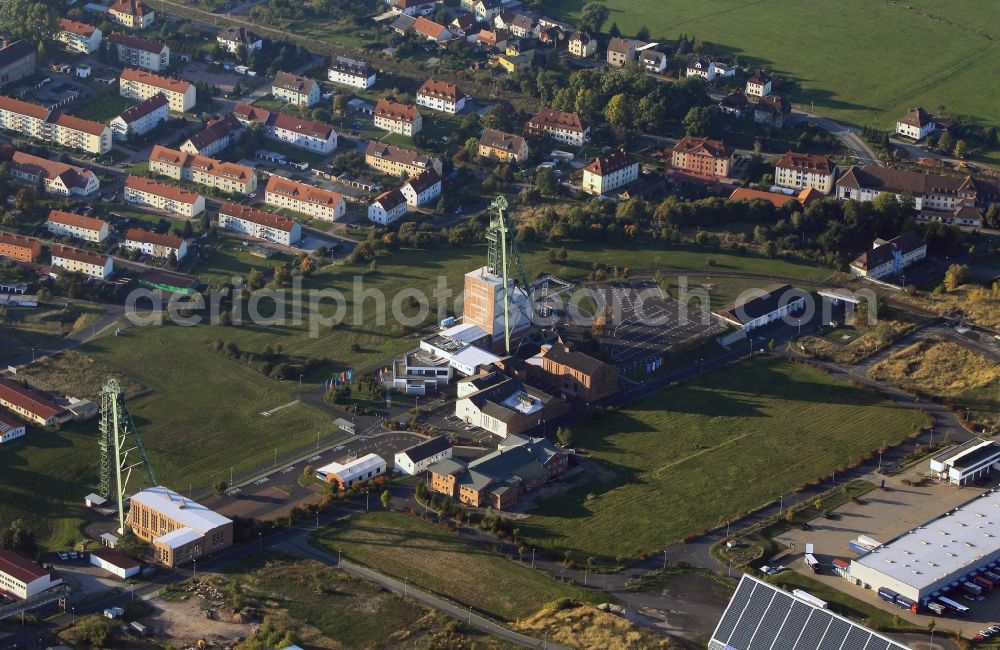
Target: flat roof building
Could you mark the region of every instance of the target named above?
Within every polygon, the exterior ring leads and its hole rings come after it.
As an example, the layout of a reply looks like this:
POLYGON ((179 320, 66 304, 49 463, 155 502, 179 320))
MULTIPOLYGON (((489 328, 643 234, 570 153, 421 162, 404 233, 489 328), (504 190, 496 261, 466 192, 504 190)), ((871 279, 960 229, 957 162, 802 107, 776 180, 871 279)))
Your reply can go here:
POLYGON ((51 588, 62 584, 63 580, 54 573, 45 569, 34 562, 12 551, 5 549, 0 549, 0 593, 17 600, 23 600, 37 595, 51 588))
POLYGON ((337 483, 340 488, 345 490, 355 486, 367 484, 367 482, 380 476, 384 476, 387 471, 387 465, 385 460, 376 454, 370 453, 362 457, 351 460, 346 463, 333 462, 316 470, 316 476, 321 479, 330 483, 337 483))
MULTIPOLYGON (((993 490, 944 515, 932 520, 853 560, 850 567, 851 581, 874 590, 885 588, 914 601, 921 602, 939 596, 944 591, 958 586, 978 570, 1000 558, 1000 492, 993 490)), ((970 449, 963 452, 970 455, 974 450, 970 449)))
POLYGON ((1000 469, 1000 446, 995 441, 975 438, 965 443, 952 447, 935 455, 930 461, 930 469, 943 479, 954 485, 964 485, 972 482, 988 474, 993 469, 1000 469))

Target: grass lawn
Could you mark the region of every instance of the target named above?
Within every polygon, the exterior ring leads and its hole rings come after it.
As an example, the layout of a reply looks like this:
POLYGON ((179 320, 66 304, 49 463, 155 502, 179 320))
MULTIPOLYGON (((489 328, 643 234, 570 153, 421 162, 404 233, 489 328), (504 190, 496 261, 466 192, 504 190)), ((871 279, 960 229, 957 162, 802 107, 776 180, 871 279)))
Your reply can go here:
POLYGON ((83 119, 105 122, 115 117, 134 104, 116 93, 107 93, 97 98, 89 98, 73 110, 72 114, 83 119))
POLYGON ((472 606, 475 610, 501 620, 512 620, 535 613, 546 603, 564 597, 596 602, 607 600, 603 594, 564 584, 519 562, 506 559, 478 546, 463 541, 454 533, 404 513, 375 512, 364 516, 353 517, 336 526, 325 528, 314 534, 314 540, 332 552, 342 551, 344 557, 463 604, 472 606))
MULTIPOLYGON (((674 0, 666 11, 658 0, 608 0, 610 14, 605 30, 614 21, 625 35, 634 35, 643 25, 649 28, 654 40, 676 39, 681 33, 707 42, 708 51, 740 56, 743 65, 765 67, 796 82, 800 87, 791 100, 807 111, 814 101, 815 112, 861 125, 875 122, 883 128, 893 128, 895 120, 911 106, 921 105, 934 112, 941 106, 950 113, 972 116, 983 125, 1000 123, 1000 106, 982 86, 1000 52, 992 25, 1000 24, 1000 4, 988 0, 942 3, 935 0, 912 0, 902 3, 861 0, 833 0, 749 2, 742 0, 674 0), (927 45, 933 43, 933 56, 928 56, 927 45)), ((550 15, 575 20, 588 0, 554 0, 545 5, 550 15)))
POLYGON ((612 476, 571 490, 561 496, 541 503, 521 525, 526 540, 555 550, 573 549, 577 558, 595 556, 607 563, 613 558, 638 556, 768 503, 806 483, 860 459, 872 449, 901 440, 922 425, 921 414, 894 405, 810 367, 773 358, 760 358, 706 374, 695 382, 665 390, 640 403, 576 429, 573 446, 596 459, 612 476))
POLYGON ((909 391, 917 391, 953 401, 960 408, 968 407, 973 421, 995 431, 1000 425, 1000 367, 990 359, 953 342, 936 339, 927 339, 913 344, 892 354, 889 358, 872 367, 868 374, 873 378, 889 382, 909 391))

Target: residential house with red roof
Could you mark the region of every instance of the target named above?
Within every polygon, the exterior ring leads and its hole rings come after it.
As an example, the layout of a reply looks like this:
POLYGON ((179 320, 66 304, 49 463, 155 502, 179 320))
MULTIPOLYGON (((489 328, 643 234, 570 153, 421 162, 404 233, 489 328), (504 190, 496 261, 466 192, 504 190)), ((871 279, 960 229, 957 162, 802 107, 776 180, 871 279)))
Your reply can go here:
POLYGON ((431 78, 425 81, 417 91, 416 100, 417 105, 426 107, 436 111, 452 114, 459 113, 465 106, 465 97, 459 90, 456 84, 431 78))
POLYGON ((155 20, 155 12, 141 0, 114 0, 108 8, 108 12, 114 21, 123 26, 131 29, 142 30, 152 26, 155 20))
POLYGON ((827 156, 800 153, 789 151, 778 160, 775 167, 775 184, 779 186, 794 189, 812 188, 824 194, 829 194, 833 191, 836 171, 836 167, 827 156))
POLYGON ((227 192, 239 194, 251 194, 257 190, 257 178, 253 170, 247 166, 217 160, 203 156, 189 154, 155 144, 151 151, 149 160, 151 172, 165 175, 176 180, 183 180, 208 186, 227 192))
POLYGON ((149 99, 159 93, 163 93, 168 99, 170 110, 177 112, 183 112, 191 110, 196 102, 196 88, 188 82, 158 75, 153 73, 132 68, 126 68, 120 76, 119 81, 120 85, 119 92, 121 96, 138 101, 149 99))
POLYGON ((190 218, 197 216, 205 211, 205 198, 198 193, 178 186, 165 183, 141 176, 129 175, 125 181, 124 198, 126 202, 168 212, 190 218))
POLYGON ((636 181, 639 175, 639 163, 631 159, 623 148, 597 157, 583 169, 582 189, 589 194, 601 195, 615 190, 636 181))
POLYGON ((169 258, 172 254, 177 261, 182 260, 187 252, 187 245, 185 239, 168 234, 162 234, 136 228, 132 228, 127 231, 123 244, 127 248, 148 255, 159 258, 169 258))
POLYGON ((294 244, 301 239, 301 227, 299 223, 292 219, 269 212, 230 202, 226 202, 219 210, 219 227, 240 234, 288 246, 294 244))
POLYGON ((21 152, 15 152, 10 163, 10 172, 12 176, 28 183, 35 184, 42 181, 47 192, 65 196, 88 196, 99 190, 100 183, 96 175, 88 169, 46 159, 21 152))
POLYGON ((526 123, 525 128, 529 134, 538 135, 548 135, 558 142, 578 146, 582 146, 589 136, 589 128, 585 127, 578 114, 571 112, 557 111, 550 108, 543 108, 526 123))
POLYGON ((162 122, 169 119, 170 109, 168 98, 161 92, 156 94, 136 105, 131 106, 109 122, 114 140, 126 141, 130 136, 140 136, 146 134, 162 122))
POLYGON ((415 106, 409 106, 386 99, 381 99, 377 102, 374 114, 374 127, 411 137, 422 129, 422 117, 415 106))
POLYGON ((113 273, 113 261, 109 256, 72 247, 60 246, 51 246, 51 266, 63 268, 69 271, 79 273, 97 279, 105 279, 113 273))
POLYGON ((58 23, 59 30, 56 35, 56 39, 62 43, 68 51, 84 54, 91 54, 97 51, 100 47, 103 37, 101 30, 97 27, 65 18, 59 18, 58 23))
POLYGON ((416 18, 413 27, 414 32, 427 40, 436 42, 440 45, 444 45, 453 38, 453 34, 444 26, 428 19, 422 16, 416 18))
POLYGON ((278 112, 269 111, 247 104, 240 103, 234 108, 233 115, 244 124, 258 123, 262 125, 265 137, 286 143, 292 146, 316 153, 327 154, 336 150, 338 136, 334 128, 324 123, 278 112))
POLYGON ((72 417, 72 412, 56 403, 51 395, 43 391, 31 387, 22 382, 0 376, 0 405, 20 417, 30 422, 46 426, 69 421, 72 417))
POLYGON ((338 193, 281 177, 273 174, 268 181, 265 191, 265 203, 274 207, 288 209, 313 217, 329 221, 333 221, 343 216, 346 210, 346 205, 342 196, 338 193))
POLYGON ((108 46, 116 53, 119 63, 127 67, 139 68, 154 72, 160 72, 166 70, 170 65, 170 49, 165 43, 128 34, 115 32, 108 36, 108 46))
POLYGON ((19 261, 30 262, 36 262, 41 255, 42 247, 41 241, 36 239, 12 233, 0 231, 0 256, 19 261))
POLYGON ((685 136, 675 146, 672 151, 671 163, 674 168, 693 173, 707 176, 728 177, 732 166, 733 152, 720 140, 714 140, 693 136, 685 136))
POLYGON ((110 235, 109 224, 101 219, 53 209, 49 214, 46 224, 47 230, 54 235, 74 238, 94 243, 101 243, 110 235))

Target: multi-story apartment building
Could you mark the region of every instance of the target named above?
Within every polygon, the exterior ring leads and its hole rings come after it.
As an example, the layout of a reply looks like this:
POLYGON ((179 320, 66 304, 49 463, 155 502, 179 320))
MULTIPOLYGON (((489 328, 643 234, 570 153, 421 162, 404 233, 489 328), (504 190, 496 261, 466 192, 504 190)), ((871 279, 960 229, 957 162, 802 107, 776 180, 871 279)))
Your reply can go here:
POLYGON ((936 129, 936 121, 921 107, 909 110, 905 116, 896 122, 896 133, 917 141, 922 140, 936 129))
POLYGON ((830 194, 834 188, 836 166, 825 156, 798 153, 789 151, 777 161, 775 172, 775 184, 779 186, 794 189, 812 188, 824 194, 830 194))
POLYGON ((170 66, 170 49, 166 44, 132 35, 116 32, 108 36, 108 46, 116 52, 118 61, 126 67, 143 69, 154 72, 163 72, 170 66))
POLYGON ((637 180, 639 175, 639 163, 631 159, 623 148, 596 158, 583 169, 582 187, 585 192, 598 195, 613 191, 637 180))
POLYGON ((569 37, 567 49, 569 53, 573 56, 581 58, 588 58, 594 55, 597 50, 597 41, 587 33, 582 31, 576 31, 569 37))
POLYGON ((403 217, 408 211, 408 207, 406 198, 400 189, 396 188, 380 195, 369 205, 368 212, 368 219, 374 223, 381 225, 387 225, 392 223, 403 217))
POLYGON ((478 156, 499 160, 505 162, 522 162, 527 159, 529 152, 526 140, 520 136, 493 129, 485 128, 479 141, 478 156))
POLYGON ((96 175, 88 169, 42 158, 21 152, 15 152, 12 158, 10 166, 10 173, 14 177, 31 184, 36 184, 42 180, 47 192, 65 196, 88 196, 98 191, 100 187, 100 183, 96 175))
POLYGON ((96 154, 102 154, 110 150, 112 142, 111 131, 105 124, 50 111, 45 107, 9 97, 0 97, 0 128, 18 132, 29 137, 96 154))
POLYGON ((992 205, 1000 204, 1000 198, 995 185, 966 176, 962 177, 931 174, 871 165, 852 166, 836 181, 837 199, 844 200, 870 201, 882 193, 895 194, 899 199, 912 198, 915 210, 953 213, 964 207, 978 207, 987 209, 992 205))
POLYGON ((124 200, 130 203, 168 212, 190 218, 201 214, 205 209, 205 200, 203 196, 190 190, 173 185, 156 181, 140 176, 129 175, 125 182, 124 195, 124 200))
POLYGON ((886 276, 903 272, 907 267, 925 258, 927 250, 926 242, 916 233, 910 232, 890 240, 876 239, 870 249, 851 262, 849 267, 851 274, 857 277, 864 277, 878 279, 886 276))
POLYGON ((416 175, 431 168, 442 174, 442 164, 440 160, 414 150, 398 147, 373 140, 369 142, 365 155, 365 161, 368 166, 386 174, 399 177, 416 175))
POLYGON ((459 113, 465 106, 465 97, 458 89, 456 84, 429 78, 418 90, 416 97, 416 104, 434 110, 451 114, 459 113))
POLYGON ((269 212, 227 202, 219 210, 219 228, 288 246, 298 243, 301 237, 301 227, 299 223, 292 219, 269 212))
POLYGON ((636 50, 637 44, 636 40, 617 37, 612 37, 609 42, 607 53, 607 63, 613 67, 621 68, 636 59, 636 50))
POLYGON ((186 241, 182 238, 167 234, 160 234, 136 228, 132 228, 127 231, 123 244, 127 249, 136 250, 144 254, 160 258, 169 258, 172 254, 177 261, 181 260, 185 257, 187 250, 186 241))
POLYGON ((772 91, 772 84, 773 80, 769 74, 762 70, 758 70, 751 75, 746 82, 745 91, 746 95, 751 97, 760 98, 769 95, 772 91))
POLYGON ((196 102, 196 89, 193 85, 185 81, 170 78, 132 68, 126 68, 120 76, 120 96, 139 101, 148 99, 160 93, 166 96, 171 111, 184 112, 192 109, 196 102))
POLYGON ((17 81, 34 73, 36 62, 36 49, 33 43, 26 40, 19 40, 0 47, 0 86, 17 81))
POLYGON ((127 524, 138 538, 153 545, 156 559, 161 564, 171 567, 180 566, 198 558, 227 548, 233 544, 233 521, 165 487, 157 486, 140 491, 131 497, 127 524))
POLYGON ((346 210, 346 205, 341 195, 335 192, 312 186, 275 175, 271 175, 265 190, 265 203, 275 207, 289 209, 316 218, 331 221, 335 220, 343 216, 346 210))
POLYGON ((589 136, 589 128, 585 126, 577 113, 558 111, 548 108, 544 108, 530 119, 525 126, 528 133, 536 135, 547 134, 555 140, 567 144, 578 146, 582 146, 589 136))
POLYGON ((167 97, 162 92, 156 94, 136 105, 131 106, 109 122, 113 139, 124 141, 130 137, 143 135, 154 129, 159 123, 169 119, 170 106, 167 97))
POLYGON ((320 100, 320 91, 319 86, 314 80, 279 70, 276 74, 271 87, 271 93, 275 98, 300 108, 309 108, 320 100))
POLYGON ((215 188, 226 192, 246 195, 255 192, 257 188, 257 177, 251 168, 238 164, 220 161, 207 157, 189 154, 157 145, 152 150, 149 159, 151 172, 162 174, 171 178, 193 182, 215 188))
POLYGON ((292 146, 316 153, 329 154, 336 149, 338 136, 333 127, 323 123, 278 112, 269 111, 246 104, 237 104, 232 114, 245 125, 256 122, 263 126, 265 137, 286 143, 292 146))
POLYGON ((429 169, 408 179, 400 188, 409 206, 416 207, 423 206, 436 199, 441 195, 441 178, 434 169, 429 169))
POLYGON ((97 279, 105 279, 113 273, 113 262, 109 256, 66 246, 52 246, 51 251, 51 262, 52 266, 63 268, 68 271, 75 272, 97 279))
POLYGON ((0 231, 0 256, 19 261, 30 262, 36 262, 41 255, 42 247, 41 242, 36 239, 23 236, 17 234, 0 231))
POLYGON ((108 12, 114 21, 123 26, 131 29, 140 30, 153 26, 155 18, 155 12, 141 0, 114 0, 108 8, 108 12))
POLYGON ((67 51, 85 54, 95 53, 100 47, 103 37, 102 31, 97 27, 65 18, 59 18, 58 23, 59 30, 56 35, 57 40, 64 44, 67 51))
POLYGON ((50 394, 30 387, 19 381, 0 377, 0 406, 10 411, 29 422, 45 426, 66 422, 72 418, 72 414, 65 408, 56 403, 50 394))
POLYGON ((377 103, 374 113, 374 127, 407 136, 411 136, 420 131, 422 127, 422 118, 415 106, 409 106, 381 98, 377 103))
POLYGON ((247 53, 257 50, 261 50, 263 46, 262 39, 256 34, 243 27, 230 26, 218 34, 216 38, 217 43, 228 52, 232 54, 238 53, 240 46, 244 47, 247 53))
POLYGON ((50 211, 46 225, 48 231, 57 236, 65 236, 95 243, 100 243, 107 239, 110 233, 110 229, 108 223, 100 219, 54 209, 50 211))
POLYGON ((714 140, 693 136, 686 136, 675 145, 672 154, 671 163, 674 168, 707 176, 727 177, 731 171, 733 152, 720 140, 714 140))
POLYGON ((376 70, 363 61, 340 56, 333 60, 328 69, 328 80, 334 83, 362 89, 369 89, 375 85, 377 78, 376 70))
POLYGON ((193 135, 181 145, 180 150, 186 153, 205 156, 212 156, 238 141, 245 130, 244 124, 233 114, 229 114, 224 117, 214 119, 208 122, 204 129, 193 135))

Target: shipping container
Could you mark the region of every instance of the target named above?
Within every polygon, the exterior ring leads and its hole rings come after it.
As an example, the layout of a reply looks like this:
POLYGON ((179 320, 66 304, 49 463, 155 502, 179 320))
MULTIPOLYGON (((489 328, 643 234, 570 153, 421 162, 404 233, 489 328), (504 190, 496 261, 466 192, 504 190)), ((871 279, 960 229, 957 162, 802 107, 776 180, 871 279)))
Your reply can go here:
POLYGON ((948 611, 958 616, 964 616, 969 612, 969 608, 951 599, 941 595, 938 600, 948 611))
POLYGON ((986 593, 990 593, 996 586, 994 582, 984 575, 980 575, 974 579, 974 583, 980 586, 984 589, 986 593))
POLYGON ((879 597, 883 600, 890 603, 895 603, 898 596, 898 594, 894 591, 884 587, 880 587, 877 592, 879 597))
POLYGON ((898 594, 896 596, 896 604, 902 609, 910 611, 914 613, 918 613, 918 603, 902 595, 898 594))
POLYGON ((962 583, 961 587, 964 591, 970 595, 975 596, 980 596, 983 592, 983 588, 980 586, 971 582, 966 581, 962 583))

